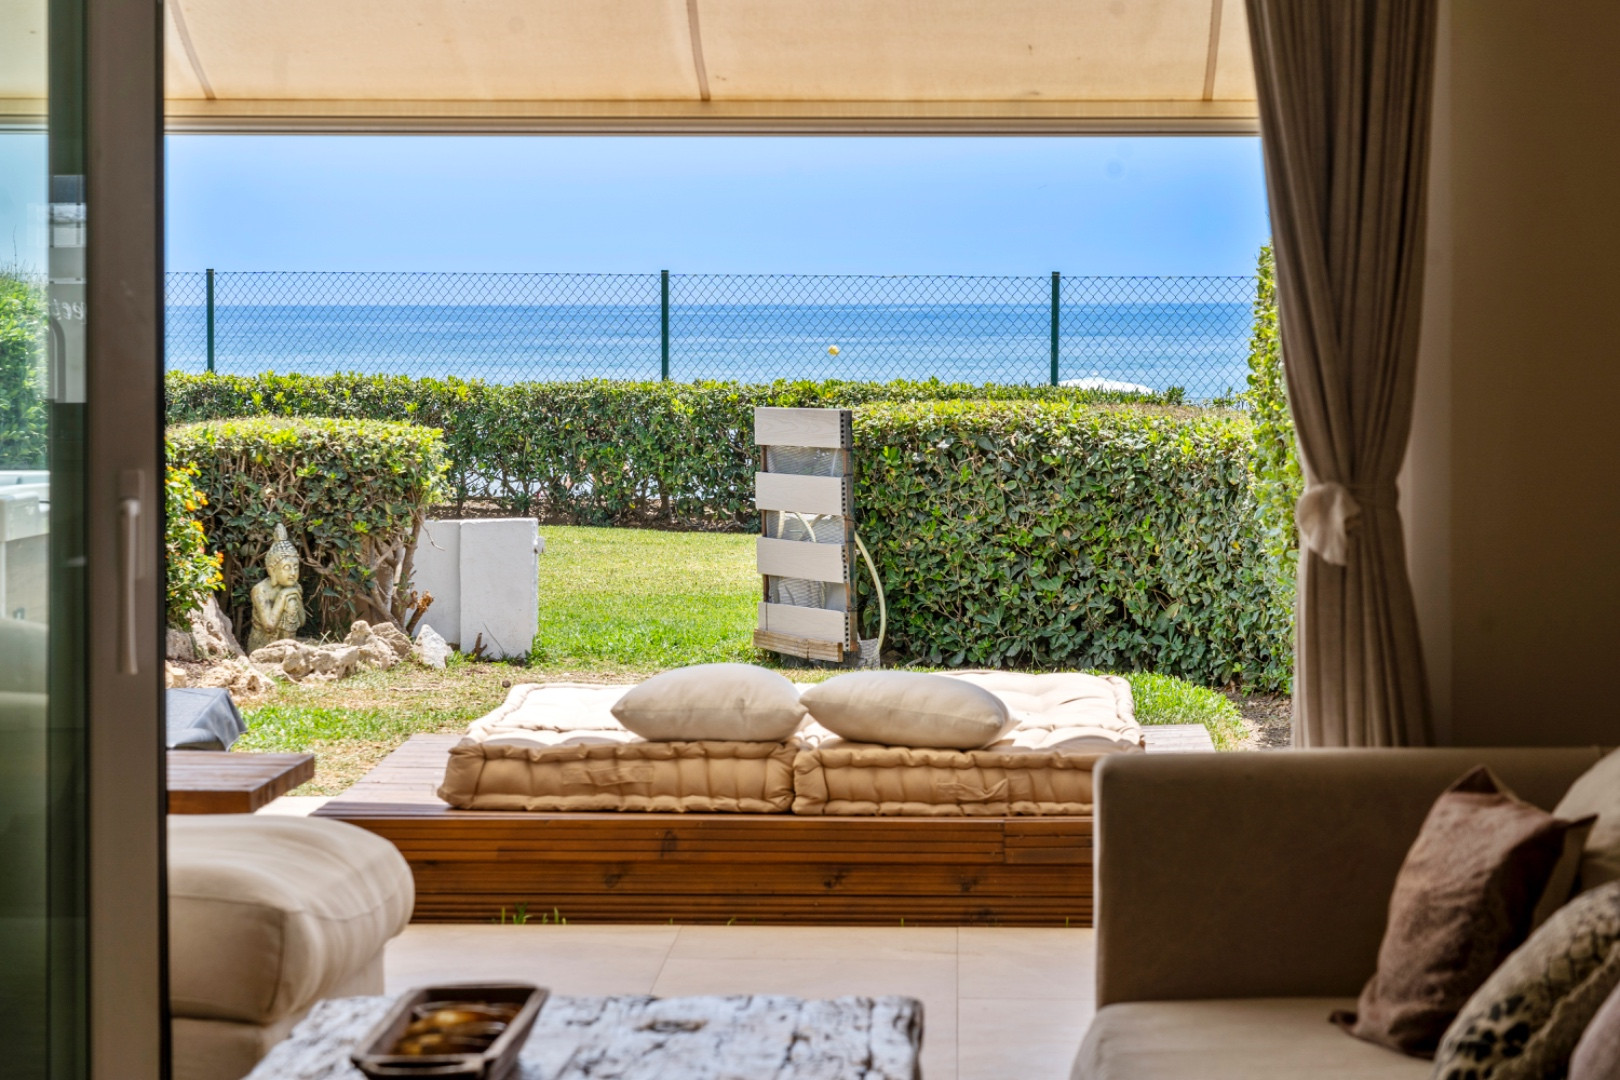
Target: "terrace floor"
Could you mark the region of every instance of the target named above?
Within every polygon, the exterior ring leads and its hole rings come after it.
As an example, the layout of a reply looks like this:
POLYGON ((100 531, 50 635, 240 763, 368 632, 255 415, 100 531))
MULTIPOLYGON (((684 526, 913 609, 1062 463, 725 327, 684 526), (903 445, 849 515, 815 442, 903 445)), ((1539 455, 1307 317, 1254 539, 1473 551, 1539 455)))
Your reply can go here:
POLYGON ((1094 938, 1091 930, 1053 928, 530 925, 414 924, 390 944, 386 957, 388 990, 396 993, 428 982, 510 978, 536 982, 558 993, 587 995, 630 994, 680 995, 777 993, 808 997, 901 993, 925 1002, 923 1073, 927 1080, 1064 1080, 1093 1013, 1094 938))

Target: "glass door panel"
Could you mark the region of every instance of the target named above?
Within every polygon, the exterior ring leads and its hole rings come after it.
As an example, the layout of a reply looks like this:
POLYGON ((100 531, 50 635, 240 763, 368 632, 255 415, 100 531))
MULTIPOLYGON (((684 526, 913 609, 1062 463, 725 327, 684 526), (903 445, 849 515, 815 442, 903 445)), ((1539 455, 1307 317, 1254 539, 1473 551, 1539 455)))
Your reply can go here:
POLYGON ((158 525, 148 500, 144 534, 121 533, 114 478, 134 477, 136 491, 151 489, 158 461, 157 316, 142 317, 140 304, 159 278, 157 132, 160 6, 113 0, 0 0, 0 1017, 4 1017, 0 1073, 7 1080, 155 1079, 161 1074, 161 754, 156 699, 161 690, 156 581, 162 575, 158 525), (142 582, 118 553, 138 550, 142 582), (133 778, 90 762, 136 764, 133 778), (102 217, 100 255, 90 238, 95 214, 102 217), (117 623, 130 629, 115 643, 102 628, 117 623), (90 157, 107 164, 100 177, 86 176, 90 157), (134 853, 139 873, 117 863, 121 852, 134 853), (118 284, 96 294, 95 281, 118 284))

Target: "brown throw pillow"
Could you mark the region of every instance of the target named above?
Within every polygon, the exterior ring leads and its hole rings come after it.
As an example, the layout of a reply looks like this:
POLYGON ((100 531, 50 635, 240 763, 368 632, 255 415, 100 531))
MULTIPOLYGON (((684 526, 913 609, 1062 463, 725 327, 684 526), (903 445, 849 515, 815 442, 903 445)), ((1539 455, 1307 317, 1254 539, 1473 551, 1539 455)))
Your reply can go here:
POLYGON ((1525 941, 1531 927, 1533 911, 1564 848, 1564 835, 1573 825, 1518 799, 1483 765, 1456 781, 1433 805, 1397 876, 1375 973, 1363 989, 1356 1013, 1338 1013, 1332 1018, 1357 1037, 1415 1056, 1431 1057, 1454 1017, 1508 954, 1525 941))

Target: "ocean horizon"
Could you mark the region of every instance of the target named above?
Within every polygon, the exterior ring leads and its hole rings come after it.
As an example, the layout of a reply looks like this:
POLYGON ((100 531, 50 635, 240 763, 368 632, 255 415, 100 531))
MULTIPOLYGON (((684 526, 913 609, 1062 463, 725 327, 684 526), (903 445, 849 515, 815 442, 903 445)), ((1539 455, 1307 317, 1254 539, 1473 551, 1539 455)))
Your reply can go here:
MULTIPOLYGON (((497 303, 215 303, 215 371, 228 374, 352 372, 475 379, 493 383, 587 379, 659 379, 662 369, 661 306, 656 302, 619 304, 497 303)), ((670 309, 669 378, 680 381, 707 379, 766 382, 778 379, 921 380, 979 383, 1047 383, 1051 377, 1051 307, 1049 303, 918 303, 683 303, 670 309)), ((1244 389, 1253 305, 1246 301, 1062 303, 1059 307, 1059 379, 1109 379, 1161 391, 1180 386, 1190 399, 1208 399, 1244 389)), ((167 307, 166 358, 170 371, 201 372, 207 368, 206 307, 199 303, 172 303, 167 307)))

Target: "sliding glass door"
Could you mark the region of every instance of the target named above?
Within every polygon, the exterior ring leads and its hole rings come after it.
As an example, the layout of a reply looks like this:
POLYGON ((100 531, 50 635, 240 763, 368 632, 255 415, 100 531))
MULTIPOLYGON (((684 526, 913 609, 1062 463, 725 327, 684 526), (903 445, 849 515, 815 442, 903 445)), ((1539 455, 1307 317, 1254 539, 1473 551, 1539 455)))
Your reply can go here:
POLYGON ((132 0, 0 0, 0 1010, 6 1032, 0 1074, 14 1080, 161 1076, 163 1054, 160 670, 160 531, 158 323, 158 6, 132 0))

